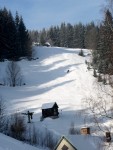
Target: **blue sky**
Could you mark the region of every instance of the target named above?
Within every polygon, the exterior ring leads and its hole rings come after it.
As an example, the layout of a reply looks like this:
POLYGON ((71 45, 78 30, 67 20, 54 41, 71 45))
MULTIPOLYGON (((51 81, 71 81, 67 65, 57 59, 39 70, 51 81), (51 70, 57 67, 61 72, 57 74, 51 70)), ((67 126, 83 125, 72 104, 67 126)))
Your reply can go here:
POLYGON ((60 25, 62 21, 63 22, 74 24, 81 22, 85 24, 92 21, 99 22, 102 18, 102 12, 100 11, 104 5, 104 0, 0 0, 0 8, 2 8, 5 6, 8 10, 9 8, 14 15, 17 10, 20 16, 21 14, 22 16, 27 29, 37 29, 39 30, 43 28, 48 28, 53 25, 60 25))

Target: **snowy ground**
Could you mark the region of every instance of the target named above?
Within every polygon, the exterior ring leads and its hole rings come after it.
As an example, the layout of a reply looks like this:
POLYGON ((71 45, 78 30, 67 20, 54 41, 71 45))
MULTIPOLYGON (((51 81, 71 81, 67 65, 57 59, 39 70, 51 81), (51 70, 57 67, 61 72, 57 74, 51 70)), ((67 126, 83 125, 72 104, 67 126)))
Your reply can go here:
POLYGON ((0 150, 43 150, 30 145, 24 143, 16 140, 12 138, 2 134, 0 134, 0 150))
MULTIPOLYGON (((78 55, 80 49, 57 48, 49 47, 50 48, 44 47, 35 47, 36 53, 35 51, 35 56, 40 58, 32 61, 22 60, 19 62, 26 85, 20 87, 16 87, 0 86, 0 93, 4 98, 6 102, 7 112, 8 114, 18 112, 22 112, 33 111, 34 113, 32 122, 36 125, 40 127, 42 126, 47 128, 61 135, 68 135, 69 133, 70 124, 73 122, 78 127, 82 127, 86 125, 83 118, 78 115, 83 107, 83 101, 91 94, 96 95, 97 89, 95 82, 96 79, 92 76, 92 71, 88 71, 85 62, 86 58, 88 60, 90 56, 86 54, 90 53, 90 51, 84 49, 85 58, 78 55), (41 109, 42 104, 49 102, 57 102, 59 109, 60 114, 58 119, 52 119, 48 118, 41 122, 40 123, 41 109), (66 70, 70 70, 69 74, 66 70)), ((0 82, 2 82, 5 77, 5 72, 7 61, 5 62, 0 62, 0 82)))
MULTIPOLYGON (((44 124, 50 128, 54 127, 55 131, 57 127, 57 132, 64 134, 68 132, 68 130, 71 121, 75 121, 75 116, 79 111, 81 109, 81 105, 82 101, 94 91, 95 93, 94 84, 94 77, 87 71, 87 67, 85 63, 85 57, 78 56, 78 54, 80 50, 78 49, 51 48, 42 48, 38 47, 37 50, 37 54, 36 54, 39 58, 39 59, 32 61, 28 61, 22 60, 22 61, 18 63, 20 64, 23 75, 26 85, 19 87, 12 88, 10 87, 0 87, 0 92, 1 94, 5 99, 7 103, 7 109, 8 113, 13 113, 19 111, 25 111, 29 110, 34 112, 34 120, 32 121, 39 121, 39 124, 44 124), (53 102, 55 101, 59 105, 60 117, 59 119, 55 120, 51 120, 51 121, 47 119, 43 122, 40 122, 41 110, 42 103, 43 104, 49 102, 53 102), (62 123, 65 124, 65 128, 60 127, 62 123), (69 74, 66 70, 70 70, 69 74), (68 123, 67 121, 68 118, 68 123)), ((5 65, 3 65, 5 63, 1 63, 0 65, 2 65, 1 69, 1 72, 5 72, 3 70, 5 70, 5 65)), ((84 124, 80 120, 76 122, 76 125, 82 125, 84 124)), ((8 63, 6 62, 5 62, 6 65, 8 63)))

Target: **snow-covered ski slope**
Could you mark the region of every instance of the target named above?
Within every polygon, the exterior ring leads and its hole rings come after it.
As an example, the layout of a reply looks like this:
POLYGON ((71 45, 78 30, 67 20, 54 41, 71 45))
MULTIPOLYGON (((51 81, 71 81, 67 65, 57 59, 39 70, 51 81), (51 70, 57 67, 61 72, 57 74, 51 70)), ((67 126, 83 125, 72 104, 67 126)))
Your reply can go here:
MULTIPOLYGON (((61 124, 65 124, 66 128, 70 128, 69 127, 72 120, 73 121, 77 113, 82 107, 83 102, 86 97, 93 93, 96 93, 95 84, 95 79, 92 75, 92 72, 87 70, 87 66, 84 61, 90 57, 88 54, 91 52, 88 50, 84 50, 85 57, 78 56, 80 49, 59 48, 57 47, 34 47, 35 53, 34 57, 39 59, 34 60, 30 61, 26 60, 21 60, 19 63, 23 75, 24 81, 26 85, 16 87, 2 86, 0 88, 0 95, 5 99, 6 103, 7 112, 10 113, 21 112, 34 111, 34 121, 39 121, 41 114, 41 108, 42 104, 50 102, 57 102, 59 107, 60 117, 58 120, 51 121, 46 119, 46 123, 52 130, 54 122, 54 127, 56 126, 55 130, 58 129, 58 132, 64 134, 68 132, 65 128, 60 128, 61 124), (69 70, 69 73, 66 72, 69 70)), ((5 71, 8 61, 0 62, 1 82, 5 77, 5 71)), ((77 121, 76 120, 76 124, 81 125, 81 120, 77 121)))
MULTIPOLYGON (((1 86, 0 89, 0 94, 4 97, 7 102, 8 108, 7 107, 8 111, 9 112, 13 113, 17 111, 22 111, 30 109, 37 113, 40 113, 42 104, 49 102, 54 102, 55 100, 58 104, 60 109, 69 110, 77 109, 81 107, 82 100, 94 91, 95 93, 94 84, 94 78, 91 74, 91 73, 87 71, 87 67, 85 63, 85 59, 87 59, 87 56, 86 57, 82 57, 78 55, 80 49, 73 49, 46 47, 35 47, 35 57, 39 57, 39 59, 30 61, 24 60, 20 61, 19 63, 23 75, 24 81, 26 85, 19 87, 15 87, 1 86), (68 70, 71 72, 67 73, 67 71, 68 70)), ((1 62, 0 64, 1 80, 6 77, 4 72, 5 72, 7 61, 5 62, 1 62)), ((89 54, 88 50, 83 50, 86 56, 88 52, 89 54)))
MULTIPOLYGON (((84 99, 90 96, 90 94, 96 95, 97 89, 96 88, 95 79, 92 75, 92 71, 87 71, 87 65, 85 64, 85 60, 89 61, 90 57, 90 50, 84 50, 85 57, 78 56, 80 49, 74 49, 54 47, 34 47, 34 58, 40 58, 33 60, 29 61, 24 59, 18 62, 19 66, 20 65, 24 81, 26 85, 15 87, 4 86, 0 86, 0 93, 5 101, 8 114, 18 112, 27 112, 28 110, 34 112, 32 123, 41 130, 46 127, 48 129, 59 135, 64 135, 69 136, 69 129, 72 122, 78 127, 80 128, 86 125, 83 118, 78 115, 81 110, 84 109, 83 105, 84 99), (56 102, 59 107, 59 118, 55 119, 47 118, 40 122, 41 112, 41 108, 42 104, 51 102, 56 102), (67 69, 69 71, 67 74, 67 69)), ((6 75, 5 72, 8 61, 0 62, 0 82, 2 82, 6 75)), ((94 150, 97 148, 90 148, 90 150, 94 150)), ((91 145, 95 145, 93 140, 91 145)), ((75 140, 79 139, 76 136, 75 140)), ((82 146, 84 150, 84 143, 82 146)))

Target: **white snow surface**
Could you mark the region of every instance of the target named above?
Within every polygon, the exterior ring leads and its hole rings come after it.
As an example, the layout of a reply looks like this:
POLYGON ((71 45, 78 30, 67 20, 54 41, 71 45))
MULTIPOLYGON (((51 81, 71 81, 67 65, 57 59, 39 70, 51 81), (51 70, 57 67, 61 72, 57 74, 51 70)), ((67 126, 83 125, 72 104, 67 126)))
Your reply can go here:
POLYGON ((12 138, 0 133, 0 150, 42 150, 40 149, 35 147, 24 143, 12 138))
MULTIPOLYGON (((84 49, 85 58, 78 55, 80 49, 74 49, 54 47, 34 47, 35 51, 35 57, 40 59, 30 61, 26 60, 21 60, 18 64, 20 65, 24 81, 26 85, 15 87, 4 86, 0 86, 0 94, 4 98, 6 105, 7 110, 7 114, 12 114, 16 112, 27 112, 28 110, 34 112, 33 118, 32 122, 38 127, 45 127, 50 130, 59 135, 64 135, 69 136, 69 131, 70 125, 73 121, 76 127, 81 127, 85 126, 83 118, 77 114, 83 109, 83 103, 84 99, 88 97, 91 94, 96 95, 96 88, 95 81, 96 79, 92 76, 92 72, 87 70, 87 67, 85 63, 86 58, 89 62, 91 56, 87 55, 91 51, 84 49), (40 122, 41 112, 41 108, 43 104, 48 103, 52 103, 54 102, 58 103, 59 109, 59 114, 60 112, 59 118, 55 119, 47 118, 43 120, 45 121, 40 122), (66 71, 69 70, 69 73, 66 71)), ((0 62, 0 82, 2 82, 5 77, 5 71, 8 61, 0 62)), ((79 150, 85 149, 85 140, 80 136, 76 137, 72 136, 76 139, 76 144, 79 143, 78 148, 80 144, 82 148, 79 150)), ((5 147, 5 136, 0 134, 0 146, 4 146, 0 150, 4 149, 4 150, 8 149, 5 147), (2 136, 4 139, 1 143, 2 136)), ((92 143, 89 150, 96 150, 97 148, 95 143, 92 139, 93 145, 92 143)), ((11 140, 12 146, 17 142, 11 140)), ((14 150, 22 149, 26 149, 21 147, 14 150)), ((13 150, 13 146, 12 148, 9 149, 13 150)), ((31 150, 35 150, 35 148, 31 150)))

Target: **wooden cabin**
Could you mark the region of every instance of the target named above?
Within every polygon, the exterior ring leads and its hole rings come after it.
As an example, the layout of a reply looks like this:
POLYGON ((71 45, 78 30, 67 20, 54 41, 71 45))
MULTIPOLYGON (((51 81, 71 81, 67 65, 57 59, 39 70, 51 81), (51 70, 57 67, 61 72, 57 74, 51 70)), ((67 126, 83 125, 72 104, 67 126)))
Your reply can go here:
POLYGON ((57 117, 59 114, 58 110, 58 106, 56 102, 52 102, 54 103, 46 103, 42 105, 42 117, 44 118, 53 116, 57 117))

